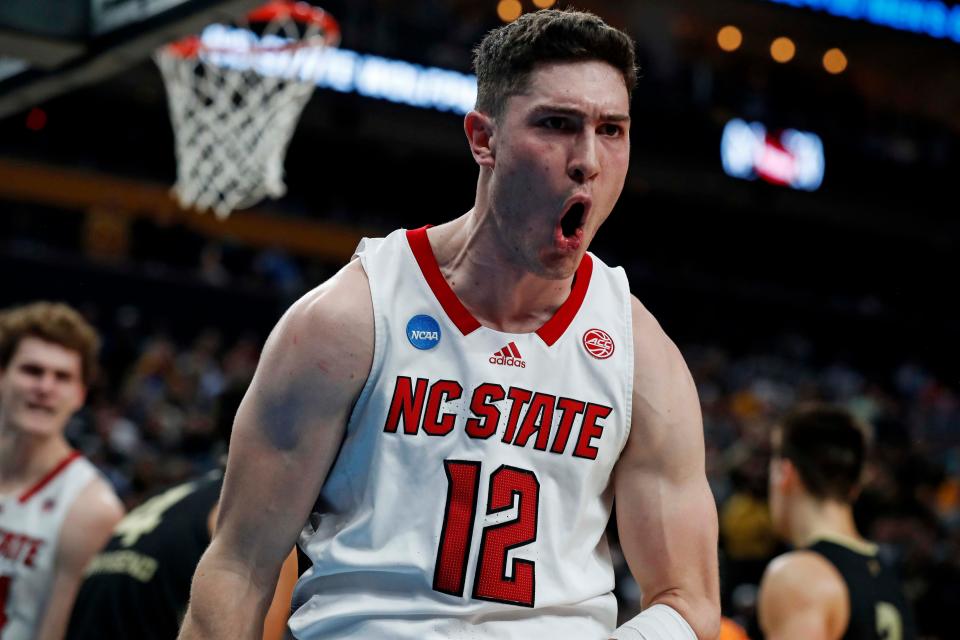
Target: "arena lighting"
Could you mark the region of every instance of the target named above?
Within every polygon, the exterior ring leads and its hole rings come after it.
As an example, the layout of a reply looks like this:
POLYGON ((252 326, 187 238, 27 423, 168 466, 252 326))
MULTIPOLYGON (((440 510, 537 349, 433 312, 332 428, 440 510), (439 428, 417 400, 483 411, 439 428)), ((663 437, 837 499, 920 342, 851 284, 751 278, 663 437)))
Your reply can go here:
POLYGON ((786 186, 799 190, 814 191, 820 187, 824 175, 825 161, 822 141, 816 134, 789 129, 778 132, 769 132, 762 123, 748 123, 741 119, 733 119, 725 125, 721 141, 721 160, 725 172, 732 177, 748 180, 761 179, 772 184, 786 186))
POLYGON ((354 92, 364 96, 422 108, 464 114, 471 110, 475 104, 477 89, 475 76, 436 67, 426 67, 398 60, 363 54, 343 48, 308 48, 258 55, 252 58, 242 52, 255 44, 280 46, 288 40, 275 36, 265 36, 261 39, 249 30, 215 24, 205 28, 201 35, 204 44, 214 51, 204 56, 212 64, 239 69, 254 68, 258 73, 275 76, 293 76, 314 81, 318 87, 329 89, 344 93, 354 92))
POLYGON ((771 57, 776 61, 783 64, 790 62, 795 57, 796 51, 796 47, 792 40, 786 37, 777 37, 772 43, 770 49, 771 57))
POLYGON ((774 3, 826 12, 838 16, 941 39, 949 39, 960 43, 960 5, 951 7, 938 0, 766 0, 774 3))
POLYGON ((522 6, 519 0, 499 0, 496 8, 498 16, 502 21, 507 23, 515 21, 522 14, 522 6))
POLYGON ((717 35, 717 41, 720 48, 725 51, 732 52, 738 49, 741 45, 743 40, 741 31, 735 26, 729 25, 720 29, 717 35))
POLYGON ((848 62, 844 53, 838 48, 834 48, 825 52, 822 60, 824 68, 830 73, 836 75, 841 73, 847 68, 848 62))

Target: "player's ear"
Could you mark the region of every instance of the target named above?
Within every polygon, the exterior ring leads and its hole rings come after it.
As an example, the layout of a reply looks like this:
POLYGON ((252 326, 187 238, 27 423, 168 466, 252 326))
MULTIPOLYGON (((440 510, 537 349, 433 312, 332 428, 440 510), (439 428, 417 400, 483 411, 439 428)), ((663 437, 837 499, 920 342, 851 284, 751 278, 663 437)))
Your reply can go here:
POLYGON ((798 470, 791 460, 783 458, 780 460, 781 468, 779 475, 781 491, 791 493, 802 487, 802 482, 798 470))
POLYGON ((493 168, 495 160, 495 154, 493 145, 495 124, 491 117, 478 111, 470 111, 464 118, 464 129, 473 157, 479 166, 493 168))
POLYGON ((75 394, 74 401, 74 411, 78 411, 85 405, 88 392, 88 387, 85 383, 81 383, 78 389, 75 394))

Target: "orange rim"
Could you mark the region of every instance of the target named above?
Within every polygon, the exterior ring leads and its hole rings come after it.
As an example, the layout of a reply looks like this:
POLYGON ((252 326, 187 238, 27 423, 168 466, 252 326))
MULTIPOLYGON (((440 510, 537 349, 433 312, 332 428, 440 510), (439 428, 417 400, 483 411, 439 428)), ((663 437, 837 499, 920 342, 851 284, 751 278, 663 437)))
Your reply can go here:
MULTIPOLYGON (((251 11, 247 16, 248 23, 266 23, 279 19, 290 19, 301 24, 318 26, 323 36, 323 46, 336 46, 340 39, 340 28, 336 20, 324 10, 304 2, 295 2, 291 0, 272 0, 269 2, 251 11)), ((198 35, 190 35, 165 46, 168 52, 178 57, 189 58, 197 57, 201 52, 228 53, 235 51, 229 48, 213 48, 205 46, 198 35)), ((322 46, 310 39, 277 46, 255 46, 246 53, 280 52, 305 47, 322 46)))

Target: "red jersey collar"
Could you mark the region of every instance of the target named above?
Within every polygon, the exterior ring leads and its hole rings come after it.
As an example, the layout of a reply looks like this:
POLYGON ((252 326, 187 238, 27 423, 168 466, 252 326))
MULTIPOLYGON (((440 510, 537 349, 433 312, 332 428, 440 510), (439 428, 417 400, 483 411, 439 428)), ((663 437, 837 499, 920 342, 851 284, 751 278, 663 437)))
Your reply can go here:
MULTIPOLYGON (((461 302, 441 273, 427 235, 427 226, 406 231, 407 240, 424 277, 438 301, 447 315, 465 337, 482 325, 461 302)), ((535 332, 550 347, 562 336, 572 322, 583 302, 592 276, 593 262, 590 254, 585 254, 576 272, 570 294, 553 316, 535 332)))
POLYGON ((80 451, 72 450, 36 483, 19 497, 18 501, 21 505, 26 502, 34 495, 40 491, 48 484, 72 462, 81 456, 80 451))

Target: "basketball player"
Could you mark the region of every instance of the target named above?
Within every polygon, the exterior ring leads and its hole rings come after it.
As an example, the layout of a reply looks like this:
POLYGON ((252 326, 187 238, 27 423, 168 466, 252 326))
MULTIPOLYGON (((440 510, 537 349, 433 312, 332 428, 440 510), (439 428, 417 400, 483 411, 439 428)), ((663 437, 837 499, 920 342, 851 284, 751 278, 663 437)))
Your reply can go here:
MULTIPOLYGON (((67 640, 171 640, 175 638, 187 607, 191 579, 202 553, 209 543, 217 513, 217 505, 223 482, 223 471, 217 469, 200 478, 173 487, 151 498, 129 513, 116 528, 105 549, 95 556, 88 567, 77 597, 66 636, 67 640)), ((264 640, 281 640, 289 612, 291 595, 296 576, 296 554, 291 553, 284 565, 272 605, 266 619, 263 636, 264 640)))
POLYGON ((94 329, 74 310, 64 305, 39 302, 7 311, 0 316, 0 639, 5 640, 59 640, 63 634, 85 566, 106 541, 124 511, 119 500, 91 463, 70 447, 63 434, 69 418, 83 405, 87 388, 93 376, 99 340, 94 329))
POLYGON ((779 533, 798 549, 780 556, 770 563, 761 582, 758 606, 759 622, 768 640, 803 638, 811 640, 908 640, 915 637, 910 609, 891 570, 881 562, 875 545, 862 538, 853 521, 852 504, 859 490, 867 447, 866 429, 846 411, 836 407, 812 405, 789 414, 773 432, 773 455, 770 465, 769 497, 773 521, 779 533))
POLYGON ((298 581, 289 629, 296 638, 575 638, 714 639, 719 633, 717 513, 705 476, 702 426, 695 386, 679 352, 646 309, 630 294, 624 272, 605 265, 586 250, 622 192, 629 158, 629 97, 636 78, 632 41, 588 12, 540 11, 488 33, 474 55, 479 87, 476 109, 465 116, 465 136, 480 171, 474 208, 452 222, 364 241, 341 272, 293 305, 268 339, 257 373, 236 417, 217 530, 195 576, 182 638, 252 638, 264 614, 283 559, 295 537, 313 565, 298 581), (621 546, 643 593, 644 611, 615 632, 614 576, 604 532, 615 497, 621 546))

